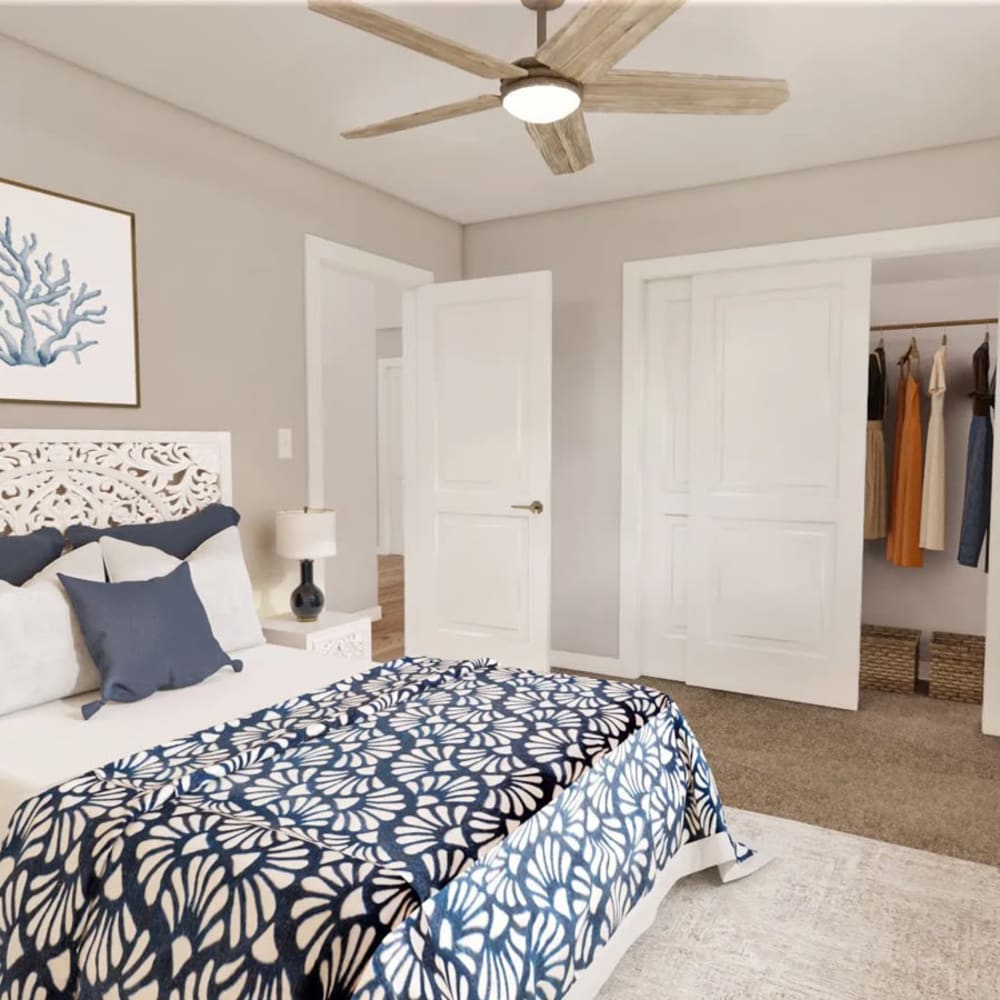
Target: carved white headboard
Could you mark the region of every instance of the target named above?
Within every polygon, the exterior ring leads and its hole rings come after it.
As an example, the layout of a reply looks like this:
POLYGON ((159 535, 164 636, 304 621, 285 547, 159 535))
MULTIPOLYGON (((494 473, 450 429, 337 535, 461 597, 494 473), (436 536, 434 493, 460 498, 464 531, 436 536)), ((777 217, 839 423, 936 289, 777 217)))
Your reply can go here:
POLYGON ((0 429, 0 534, 25 533, 50 524, 62 530, 71 524, 89 524, 101 527, 180 518, 214 502, 232 503, 230 436, 228 432, 78 431, 0 429))

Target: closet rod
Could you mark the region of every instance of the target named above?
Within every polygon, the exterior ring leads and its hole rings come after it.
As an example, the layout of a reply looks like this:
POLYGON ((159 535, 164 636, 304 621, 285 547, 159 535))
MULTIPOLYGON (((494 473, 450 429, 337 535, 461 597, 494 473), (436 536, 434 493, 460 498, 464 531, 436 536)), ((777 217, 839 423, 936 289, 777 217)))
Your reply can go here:
POLYGON ((910 330, 930 328, 941 328, 976 325, 995 325, 999 322, 997 317, 990 318, 967 319, 913 323, 876 325, 870 327, 871 332, 876 332, 902 330, 910 330))

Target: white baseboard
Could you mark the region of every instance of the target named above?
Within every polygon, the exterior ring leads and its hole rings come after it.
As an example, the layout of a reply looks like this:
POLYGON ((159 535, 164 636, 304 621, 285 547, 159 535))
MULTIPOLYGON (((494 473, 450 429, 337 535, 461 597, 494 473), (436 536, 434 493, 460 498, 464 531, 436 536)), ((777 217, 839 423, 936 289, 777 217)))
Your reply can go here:
POLYGON ((616 676, 624 676, 623 668, 619 659, 615 657, 606 657, 561 650, 550 650, 550 663, 553 668, 577 670, 590 673, 609 674, 616 676))

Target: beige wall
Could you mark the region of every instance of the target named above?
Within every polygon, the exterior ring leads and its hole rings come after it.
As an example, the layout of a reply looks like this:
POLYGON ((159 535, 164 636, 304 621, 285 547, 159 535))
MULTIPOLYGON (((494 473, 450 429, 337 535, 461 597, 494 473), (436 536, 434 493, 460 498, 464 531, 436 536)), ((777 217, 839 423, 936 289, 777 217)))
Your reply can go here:
POLYGON ((143 405, 139 411, 0 403, 0 426, 178 429, 229 429, 233 434, 236 503, 244 513, 244 537, 255 582, 279 602, 285 601, 284 578, 290 569, 272 556, 272 511, 305 501, 305 442, 303 299, 303 236, 309 232, 429 269, 445 281, 461 276, 461 227, 351 181, 339 177, 187 113, 0 37, 0 135, 4 135, 0 175, 133 211, 137 218, 138 280, 143 405), (280 426, 294 429, 294 460, 277 461, 276 432, 280 426))
POLYGON ((1000 141, 993 141, 787 174, 470 226, 465 229, 464 271, 466 278, 550 268, 554 276, 553 646, 558 648, 611 657, 617 653, 620 454, 621 269, 623 261, 921 224, 1000 215, 1000 141))
POLYGON ((400 327, 391 327, 389 328, 381 328, 376 331, 376 357, 380 359, 385 358, 402 358, 402 331, 400 327))
POLYGON ((313 362, 322 365, 323 485, 323 503, 337 512, 337 554, 326 562, 323 587, 330 607, 343 611, 361 611, 378 606, 377 549, 377 474, 375 326, 376 306, 375 283, 360 275, 344 273, 324 264, 319 269, 320 357, 313 362))

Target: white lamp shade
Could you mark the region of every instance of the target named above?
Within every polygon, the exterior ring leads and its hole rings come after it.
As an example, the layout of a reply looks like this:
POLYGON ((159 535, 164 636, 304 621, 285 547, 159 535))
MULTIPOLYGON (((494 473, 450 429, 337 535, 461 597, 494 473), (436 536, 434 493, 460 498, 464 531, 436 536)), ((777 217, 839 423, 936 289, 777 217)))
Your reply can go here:
POLYGON ((277 512, 276 518, 276 549, 279 555, 290 559, 309 560, 336 555, 336 516, 334 510, 320 509, 296 509, 277 512))

